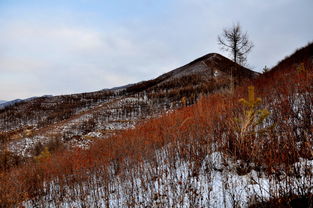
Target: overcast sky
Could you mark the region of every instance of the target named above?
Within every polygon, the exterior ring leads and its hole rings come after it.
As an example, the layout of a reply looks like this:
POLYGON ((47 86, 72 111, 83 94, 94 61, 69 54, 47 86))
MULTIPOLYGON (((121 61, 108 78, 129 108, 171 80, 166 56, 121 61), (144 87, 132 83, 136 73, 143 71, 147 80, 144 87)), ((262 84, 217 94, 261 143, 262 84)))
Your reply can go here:
POLYGON ((266 64, 269 68, 298 48, 304 46, 313 39, 313 0, 307 0, 206 0, 52 0, 0 0, 0 100, 8 100, 45 95, 56 95, 99 90, 105 88, 109 88, 154 78, 163 73, 185 64, 207 53, 216 52, 227 55, 218 49, 217 36, 225 28, 239 22, 255 45, 248 57, 248 64, 255 70, 260 72, 266 64))

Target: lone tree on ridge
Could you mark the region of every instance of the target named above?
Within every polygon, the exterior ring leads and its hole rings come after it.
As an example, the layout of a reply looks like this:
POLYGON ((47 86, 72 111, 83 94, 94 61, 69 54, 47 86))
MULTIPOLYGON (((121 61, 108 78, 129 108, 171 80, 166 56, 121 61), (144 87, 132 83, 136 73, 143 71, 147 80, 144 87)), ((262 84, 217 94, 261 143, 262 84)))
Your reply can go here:
POLYGON ((238 23, 229 28, 224 29, 222 34, 218 36, 218 44, 220 45, 221 49, 230 53, 233 61, 236 63, 243 65, 245 64, 247 59, 247 55, 251 50, 254 46, 254 45, 248 38, 248 37, 247 33, 243 33, 241 27, 239 23, 238 23))

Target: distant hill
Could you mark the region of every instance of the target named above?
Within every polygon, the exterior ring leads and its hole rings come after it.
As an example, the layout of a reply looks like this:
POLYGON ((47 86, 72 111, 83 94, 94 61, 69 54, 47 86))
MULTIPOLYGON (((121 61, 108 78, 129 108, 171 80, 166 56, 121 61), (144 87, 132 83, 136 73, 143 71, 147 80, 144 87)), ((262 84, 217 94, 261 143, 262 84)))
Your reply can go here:
MULTIPOLYGON (((4 108, 17 104, 17 103, 30 101, 36 98, 39 98, 37 97, 29 97, 31 98, 21 99, 17 99, 9 101, 0 101, 0 109, 4 109, 4 108)), ((52 97, 52 95, 43 95, 45 96, 40 96, 43 97, 52 97)))
POLYGON ((14 99, 16 100, 9 101, 5 101, 1 102, 0 100, 0 109, 2 109, 6 107, 17 103, 22 101, 22 99, 14 99))

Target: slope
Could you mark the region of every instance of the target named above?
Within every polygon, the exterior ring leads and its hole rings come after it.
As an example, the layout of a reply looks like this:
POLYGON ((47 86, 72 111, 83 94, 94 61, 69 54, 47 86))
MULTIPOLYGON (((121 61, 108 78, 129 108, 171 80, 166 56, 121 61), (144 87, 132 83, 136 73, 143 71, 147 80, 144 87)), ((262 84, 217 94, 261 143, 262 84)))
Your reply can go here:
POLYGON ((278 70, 271 76, 265 75, 237 87, 233 94, 221 93, 217 92, 208 96, 204 96, 194 105, 182 108, 140 124, 133 129, 126 130, 108 139, 97 141, 87 150, 62 151, 37 163, 31 162, 24 166, 0 175, 0 193, 2 204, 14 205, 24 201, 24 205, 44 207, 49 206, 56 207, 60 206, 97 207, 102 206, 125 207, 170 207, 176 205, 182 207, 223 207, 246 206, 260 207, 269 200, 268 207, 287 207, 293 203, 311 206, 312 198, 312 162, 313 90, 312 86, 313 76, 312 52, 302 60, 293 62, 288 68, 278 70), (238 101, 239 98, 246 98, 246 87, 249 83, 255 85, 257 96, 263 98, 259 109, 267 109, 270 113, 264 122, 255 127, 268 130, 262 133, 254 133, 240 138, 234 125, 244 113, 245 109, 238 101), (299 72, 297 68, 303 64, 304 69, 299 72))
POLYGON ((79 146, 80 147, 87 147, 94 139, 108 137, 121 130, 131 128, 137 123, 142 120, 160 115, 164 112, 195 103, 198 98, 202 95, 220 91, 226 91, 230 88, 231 84, 238 84, 246 79, 251 79, 257 76, 256 73, 236 64, 228 59, 218 54, 208 54, 185 65, 160 76, 155 79, 134 84, 119 88, 88 93, 58 96, 46 96, 18 102, 6 107, 0 111, 0 137, 10 151, 23 156, 29 156, 39 154, 43 147, 50 142, 58 144, 66 144, 67 147, 79 146))

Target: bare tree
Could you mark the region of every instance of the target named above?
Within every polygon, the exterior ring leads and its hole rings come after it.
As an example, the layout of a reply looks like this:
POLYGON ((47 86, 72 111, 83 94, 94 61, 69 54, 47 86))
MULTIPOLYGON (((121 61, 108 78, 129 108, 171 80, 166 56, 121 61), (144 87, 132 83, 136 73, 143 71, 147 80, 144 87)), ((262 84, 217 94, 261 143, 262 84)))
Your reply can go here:
POLYGON ((242 65, 245 64, 247 55, 251 50, 254 46, 254 45, 248 38, 248 37, 247 33, 243 33, 241 29, 241 27, 239 23, 238 23, 229 28, 224 29, 222 34, 218 36, 218 44, 220 45, 221 49, 230 53, 234 62, 242 65))

